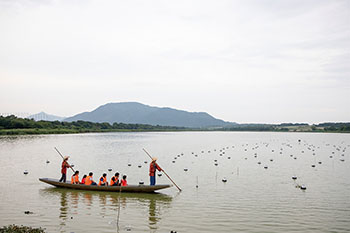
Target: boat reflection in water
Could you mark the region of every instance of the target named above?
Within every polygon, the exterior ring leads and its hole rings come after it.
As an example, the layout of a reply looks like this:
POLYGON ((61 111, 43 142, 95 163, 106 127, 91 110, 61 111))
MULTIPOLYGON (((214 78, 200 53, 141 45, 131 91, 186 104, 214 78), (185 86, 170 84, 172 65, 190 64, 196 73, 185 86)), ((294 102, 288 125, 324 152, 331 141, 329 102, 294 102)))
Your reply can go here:
POLYGON ((168 195, 158 193, 154 194, 130 193, 116 193, 106 192, 84 191, 72 190, 56 188, 47 188, 40 190, 40 194, 45 200, 50 201, 50 206, 54 207, 49 211, 54 215, 57 210, 60 222, 58 227, 60 231, 70 231, 74 230, 79 232, 83 230, 86 232, 103 229, 104 232, 119 232, 119 229, 124 229, 136 231, 148 231, 155 232, 158 228, 158 223, 161 219, 163 213, 169 209, 173 198, 168 195))

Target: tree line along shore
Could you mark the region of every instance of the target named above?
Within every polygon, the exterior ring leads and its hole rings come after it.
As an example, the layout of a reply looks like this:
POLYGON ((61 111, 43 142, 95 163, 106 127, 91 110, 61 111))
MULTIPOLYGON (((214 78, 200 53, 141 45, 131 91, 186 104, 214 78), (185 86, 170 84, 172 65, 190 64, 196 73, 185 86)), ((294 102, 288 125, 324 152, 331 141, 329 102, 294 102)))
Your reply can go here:
POLYGON ((19 118, 12 115, 7 117, 0 116, 0 135, 14 135, 37 134, 61 134, 78 133, 101 132, 141 132, 164 131, 265 131, 288 132, 329 132, 350 133, 350 123, 324 123, 312 125, 304 123, 299 123, 295 124, 291 123, 275 124, 240 124, 224 127, 194 128, 179 127, 141 124, 135 124, 115 123, 111 124, 107 123, 96 123, 85 121, 76 121, 72 122, 58 121, 35 121, 32 119, 19 118))

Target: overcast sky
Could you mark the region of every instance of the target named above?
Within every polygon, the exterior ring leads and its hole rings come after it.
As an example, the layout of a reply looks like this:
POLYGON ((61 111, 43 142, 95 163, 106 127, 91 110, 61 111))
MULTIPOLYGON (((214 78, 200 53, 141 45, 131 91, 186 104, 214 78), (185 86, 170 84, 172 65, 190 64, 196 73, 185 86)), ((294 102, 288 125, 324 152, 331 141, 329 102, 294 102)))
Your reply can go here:
POLYGON ((296 0, 285 1, 265 0, 218 1, 200 0, 149 1, 39 0, 0 0, 0 113, 22 112, 35 113, 42 111, 59 116, 71 116, 84 111, 90 111, 101 105, 111 102, 135 101, 154 106, 175 108, 190 111, 204 111, 220 119, 242 123, 266 123, 299 122, 315 123, 333 121, 350 121, 350 1, 296 0))

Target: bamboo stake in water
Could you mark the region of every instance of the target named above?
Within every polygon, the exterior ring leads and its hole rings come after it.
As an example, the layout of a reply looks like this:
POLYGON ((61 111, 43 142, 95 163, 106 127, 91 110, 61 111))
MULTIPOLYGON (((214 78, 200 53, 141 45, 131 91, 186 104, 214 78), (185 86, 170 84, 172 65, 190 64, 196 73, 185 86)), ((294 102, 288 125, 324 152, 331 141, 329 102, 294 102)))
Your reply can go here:
MULTIPOLYGON (((162 170, 163 172, 169 179, 178 189, 180 192, 182 191, 178 185, 174 182, 164 170, 163 168, 162 170)), ((151 160, 152 158, 152 157, 143 147, 144 152, 150 157, 151 160)))

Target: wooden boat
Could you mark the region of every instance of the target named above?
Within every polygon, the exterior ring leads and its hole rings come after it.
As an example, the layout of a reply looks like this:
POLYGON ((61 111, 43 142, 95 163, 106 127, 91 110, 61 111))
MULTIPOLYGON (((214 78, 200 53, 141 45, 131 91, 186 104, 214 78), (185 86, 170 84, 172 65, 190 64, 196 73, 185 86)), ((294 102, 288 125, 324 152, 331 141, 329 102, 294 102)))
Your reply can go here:
POLYGON ((76 189, 83 190, 100 191, 119 192, 123 192, 144 193, 152 193, 158 190, 168 188, 172 186, 173 185, 152 185, 154 186, 148 185, 139 185, 117 186, 102 186, 92 185, 76 184, 72 184, 68 182, 60 182, 56 179, 44 178, 39 178, 40 181, 60 188, 76 189))

